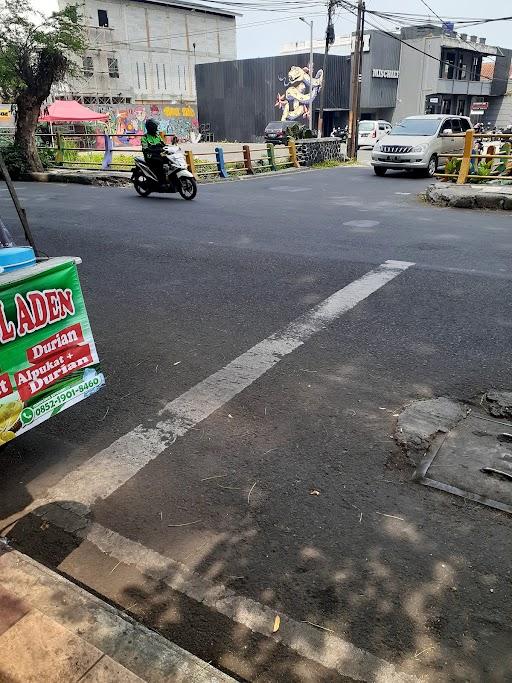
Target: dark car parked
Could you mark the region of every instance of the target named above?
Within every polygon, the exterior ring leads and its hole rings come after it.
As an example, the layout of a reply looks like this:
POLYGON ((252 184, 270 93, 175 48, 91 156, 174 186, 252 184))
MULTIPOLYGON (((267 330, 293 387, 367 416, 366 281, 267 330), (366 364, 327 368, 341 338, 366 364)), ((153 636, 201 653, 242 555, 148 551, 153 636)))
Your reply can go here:
POLYGON ((276 144, 288 144, 290 137, 288 134, 288 129, 292 126, 299 126, 303 128, 305 127, 295 121, 277 121, 273 122, 269 122, 264 131, 265 142, 276 144))

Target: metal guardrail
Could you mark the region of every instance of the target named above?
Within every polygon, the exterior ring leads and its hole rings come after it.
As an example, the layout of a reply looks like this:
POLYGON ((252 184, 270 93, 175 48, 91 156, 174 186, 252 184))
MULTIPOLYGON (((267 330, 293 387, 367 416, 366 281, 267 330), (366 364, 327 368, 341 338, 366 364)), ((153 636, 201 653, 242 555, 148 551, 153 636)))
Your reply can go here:
POLYGON ((499 142, 508 142, 512 143, 512 134, 478 133, 471 129, 465 133, 454 137, 464 137, 464 148, 462 156, 450 154, 440 154, 437 156, 457 160, 461 160, 460 168, 457 173, 436 173, 435 176, 440 178, 455 179, 457 184, 462 185, 472 180, 477 179, 481 182, 509 177, 512 181, 512 154, 494 154, 495 150, 493 146, 489 146, 488 153, 482 153, 475 149, 475 140, 495 140, 499 142), (490 169, 490 173, 486 175, 470 172, 478 169, 474 162, 483 159, 489 162, 495 159, 507 160, 511 163, 505 165, 506 174, 496 172, 500 167, 499 165, 497 169, 490 169))

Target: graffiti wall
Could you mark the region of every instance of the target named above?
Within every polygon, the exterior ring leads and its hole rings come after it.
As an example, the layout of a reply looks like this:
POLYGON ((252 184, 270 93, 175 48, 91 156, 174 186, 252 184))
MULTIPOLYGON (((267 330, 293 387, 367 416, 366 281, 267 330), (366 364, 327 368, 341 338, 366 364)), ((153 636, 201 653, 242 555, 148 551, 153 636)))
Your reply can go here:
POLYGON ((196 110, 192 104, 181 104, 122 105, 112 108, 109 112, 110 118, 108 124, 109 132, 115 136, 114 145, 134 147, 140 146, 140 137, 133 137, 145 133, 144 125, 146 118, 152 118, 157 120, 159 124, 159 130, 168 135, 176 135, 180 141, 194 140, 195 136, 198 135, 199 127, 196 110))
POLYGON ((277 76, 285 89, 283 93, 278 92, 275 107, 282 111, 281 118, 282 121, 295 121, 304 122, 308 121, 310 108, 317 97, 323 85, 323 70, 319 69, 313 78, 309 72, 309 67, 302 67, 294 65, 289 70, 287 76, 277 76))

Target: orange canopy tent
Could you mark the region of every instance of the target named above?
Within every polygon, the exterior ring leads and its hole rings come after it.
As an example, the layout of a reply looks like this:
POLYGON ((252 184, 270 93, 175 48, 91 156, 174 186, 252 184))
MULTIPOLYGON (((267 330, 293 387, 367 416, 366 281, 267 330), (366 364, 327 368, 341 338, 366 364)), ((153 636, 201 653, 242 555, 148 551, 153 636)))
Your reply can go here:
POLYGON ((69 123, 92 121, 105 122, 109 119, 108 114, 104 113, 96 112, 88 108, 76 101, 60 100, 56 100, 45 109, 45 113, 39 118, 39 122, 58 123, 71 122, 69 123))

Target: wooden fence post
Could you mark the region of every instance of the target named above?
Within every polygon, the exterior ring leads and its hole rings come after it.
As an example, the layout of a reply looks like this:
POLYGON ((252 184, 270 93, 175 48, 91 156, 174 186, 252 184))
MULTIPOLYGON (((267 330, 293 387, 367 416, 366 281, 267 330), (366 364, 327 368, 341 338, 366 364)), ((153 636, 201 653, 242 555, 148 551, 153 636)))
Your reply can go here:
POLYGON ((299 168, 300 166, 297 155, 297 151, 296 144, 294 139, 290 139, 288 143, 288 144, 290 159, 292 166, 296 168, 299 168))
POLYGON ((196 178, 196 168, 193 153, 190 149, 185 151, 185 156, 189 172, 190 171, 196 178))
POLYGON ((470 170, 472 149, 473 149, 474 135, 474 129, 469 129, 465 135, 465 140, 464 147, 463 156, 459 173, 457 180, 457 184, 460 185, 465 184, 470 170))
POLYGON ((272 171, 276 171, 277 169, 275 159, 275 152, 274 145, 271 143, 267 143, 267 154, 270 167, 272 171))
POLYGON ((216 147, 215 150, 217 166, 218 171, 221 178, 229 178, 225 165, 223 149, 220 147, 216 147))
POLYGON ((243 145, 243 150, 244 164, 247 174, 253 175, 254 174, 254 170, 252 166, 252 164, 251 153, 249 145, 243 145))

